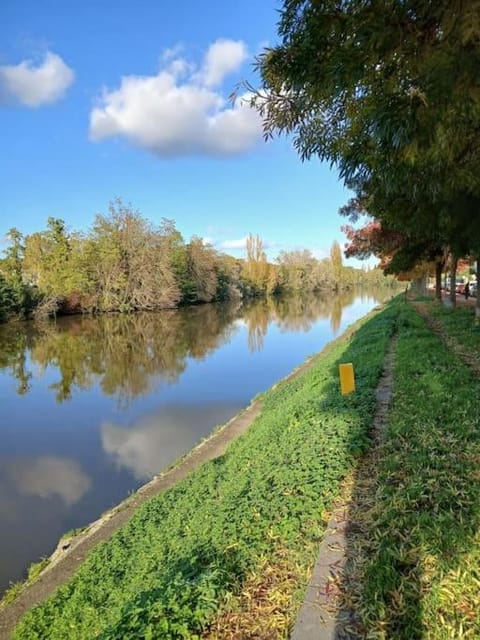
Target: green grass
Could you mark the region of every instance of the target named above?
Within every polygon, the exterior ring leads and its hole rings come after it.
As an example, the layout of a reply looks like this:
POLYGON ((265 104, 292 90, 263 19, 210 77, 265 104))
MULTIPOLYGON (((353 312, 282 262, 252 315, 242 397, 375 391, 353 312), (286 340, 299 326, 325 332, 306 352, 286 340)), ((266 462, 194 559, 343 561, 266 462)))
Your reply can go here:
POLYGON ((17 581, 19 582, 12 583, 6 590, 3 595, 0 604, 0 608, 10 603, 15 600, 18 596, 24 589, 26 585, 26 581, 17 581))
POLYGON ((429 313, 439 321, 444 331, 449 335, 457 340, 462 346, 479 355, 480 359, 480 329, 475 323, 475 309, 472 307, 460 306, 454 309, 441 306, 437 304, 433 304, 429 306, 429 313))
POLYGON ((34 581, 49 564, 49 558, 44 558, 39 561, 30 565, 28 570, 28 574, 27 581, 34 581))
MULTIPOLYGON (((210 625, 239 598, 246 583, 269 562, 287 566, 289 558, 299 564, 304 580, 312 563, 325 528, 327 512, 339 490, 339 483, 353 467, 367 443, 367 434, 375 404, 374 391, 381 373, 386 348, 395 324, 397 305, 393 305, 363 324, 350 340, 337 343, 326 356, 318 360, 311 370, 265 394, 262 413, 246 434, 231 445, 224 456, 207 464, 173 488, 144 504, 121 530, 94 550, 69 583, 59 588, 51 598, 28 613, 16 628, 14 638, 24 640, 170 638, 195 638, 208 631, 210 625), (358 392, 344 398, 339 394, 337 365, 347 360, 355 363, 358 392)), ((295 600, 295 585, 287 599, 287 609, 295 600)))
POLYGON ((65 542, 81 534, 85 531, 86 531, 88 527, 80 527, 76 528, 70 529, 63 533, 60 539, 61 541, 65 542))
POLYGON ((30 565, 27 572, 27 577, 24 581, 20 581, 12 584, 5 592, 0 602, 0 606, 5 606, 17 598, 20 593, 22 593, 25 588, 37 579, 44 569, 49 565, 50 561, 47 557, 40 560, 30 565))
MULTIPOLYGON (((356 494, 357 512, 353 515, 364 531, 350 551, 357 569, 353 596, 361 615, 365 637, 410 640, 421 638, 440 640, 480 637, 480 421, 479 416, 480 382, 468 367, 460 362, 428 328, 415 311, 407 307, 401 312, 395 366, 394 398, 384 443, 376 451, 367 471, 372 477, 356 494)), ((456 331, 463 335, 468 325, 455 321, 456 331)))

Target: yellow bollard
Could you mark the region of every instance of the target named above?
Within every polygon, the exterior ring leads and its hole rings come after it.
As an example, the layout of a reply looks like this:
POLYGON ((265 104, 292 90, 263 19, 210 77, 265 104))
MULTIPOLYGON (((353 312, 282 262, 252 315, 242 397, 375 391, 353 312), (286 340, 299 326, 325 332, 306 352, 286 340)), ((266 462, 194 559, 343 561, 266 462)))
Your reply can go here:
POLYGON ((340 364, 339 367, 340 384, 341 390, 342 395, 346 395, 355 391, 355 384, 353 364, 351 363, 346 363, 344 364, 340 364))

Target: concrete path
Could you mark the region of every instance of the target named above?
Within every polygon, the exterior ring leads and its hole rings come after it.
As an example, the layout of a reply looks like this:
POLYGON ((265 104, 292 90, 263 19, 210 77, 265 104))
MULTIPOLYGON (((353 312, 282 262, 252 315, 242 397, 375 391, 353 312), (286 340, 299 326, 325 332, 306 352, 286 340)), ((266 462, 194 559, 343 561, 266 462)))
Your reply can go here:
POLYGON ((345 530, 348 512, 348 504, 344 503, 335 510, 329 523, 325 537, 322 542, 310 582, 306 590, 304 602, 299 613, 290 640, 334 640, 337 636, 337 619, 339 612, 335 605, 335 600, 338 593, 338 587, 346 560, 346 552, 347 543, 345 530))
MULTIPOLYGON (((348 561, 349 535, 349 512, 351 508, 351 495, 354 490, 355 478, 349 478, 344 484, 344 494, 342 499, 337 502, 328 525, 326 534, 320 546, 318 555, 311 579, 306 591, 304 601, 296 620, 290 640, 357 640, 362 636, 354 631, 358 626, 355 612, 342 607, 340 598, 344 576, 344 569, 348 561)), ((376 410, 370 434, 373 448, 381 441, 387 421, 393 386, 393 364, 396 341, 395 335, 391 340, 385 359, 384 369, 376 393, 376 410)))

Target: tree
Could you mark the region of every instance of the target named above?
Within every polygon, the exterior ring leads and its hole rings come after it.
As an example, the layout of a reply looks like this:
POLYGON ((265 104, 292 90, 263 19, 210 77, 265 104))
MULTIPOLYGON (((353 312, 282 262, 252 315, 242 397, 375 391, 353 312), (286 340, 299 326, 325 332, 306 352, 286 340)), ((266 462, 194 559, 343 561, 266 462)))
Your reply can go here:
POLYGON ((83 239, 81 235, 68 232, 63 219, 49 217, 47 221, 47 230, 25 237, 24 274, 28 281, 37 287, 42 296, 41 303, 37 311, 39 315, 47 315, 54 314, 60 309, 69 307, 68 299, 73 293, 87 290, 85 272, 82 261, 83 239))
POLYGON ((16 312, 18 304, 18 300, 15 292, 11 284, 10 285, 0 272, 0 321, 6 320, 12 314, 16 312))
MULTIPOLYGON (((470 4, 467 12, 456 3, 442 0, 434 4, 426 0, 380 0, 376 2, 324 0, 285 0, 279 24, 280 45, 267 50, 258 60, 264 86, 254 97, 254 102, 264 116, 266 135, 280 131, 293 132, 298 151, 306 158, 317 155, 337 164, 343 177, 348 181, 357 176, 382 171, 382 165, 375 163, 376 151, 382 150, 407 166, 419 162, 443 168, 447 164, 451 170, 446 180, 457 188, 478 189, 479 143, 478 98, 475 91, 480 53, 478 30, 480 6, 470 4)), ((438 184, 424 186, 434 192, 438 184)))
POLYGON ((343 265, 342 254, 340 246, 338 242, 334 241, 332 244, 330 251, 330 258, 332 265, 333 272, 335 283, 335 287, 338 289, 341 283, 342 277, 343 265))
POLYGON ((244 277, 251 292, 256 293, 263 293, 267 292, 269 273, 269 266, 264 249, 264 244, 262 239, 258 235, 254 236, 250 233, 246 241, 246 254, 247 254, 244 271, 244 277))
POLYGON ((218 286, 217 263, 216 253, 212 247, 204 243, 201 238, 194 236, 186 248, 186 279, 189 284, 190 290, 188 302, 210 302, 216 297, 218 286))
POLYGON ((243 261, 225 254, 218 254, 217 259, 217 275, 218 279, 217 296, 218 300, 226 300, 228 299, 237 300, 242 297, 242 279, 243 261))
POLYGON ((174 232, 169 221, 165 221, 159 229, 155 229, 139 212, 124 204, 119 198, 110 204, 108 216, 97 214, 91 236, 94 250, 97 257, 95 264, 95 277, 97 282, 99 307, 103 310, 131 311, 140 309, 151 310, 175 306, 180 298, 180 289, 176 280, 174 270, 171 236, 174 232))
POLYGON ((23 235, 13 226, 7 233, 6 235, 9 245, 5 252, 5 256, 0 262, 2 271, 7 278, 14 282, 22 283, 23 274, 23 264, 25 248, 23 244, 23 235))
POLYGON ((314 290, 318 284, 313 276, 317 262, 310 250, 294 250, 292 251, 281 251, 277 259, 285 288, 294 291, 309 290, 314 290))
POLYGON ((23 242, 23 235, 14 227, 8 231, 6 235, 9 245, 4 253, 4 257, 0 261, 0 275, 2 278, 0 298, 0 313, 4 318, 13 313, 18 314, 26 314, 29 310, 34 296, 32 290, 24 281, 24 258, 25 248, 23 242))
POLYGON ((355 191, 363 206, 385 229, 402 233, 408 242, 410 256, 413 247, 424 243, 440 247, 439 256, 448 247, 459 256, 468 244, 480 244, 478 222, 465 224, 465 204, 470 202, 471 220, 480 221, 480 101, 477 90, 477 71, 480 60, 480 42, 479 38, 480 4, 469 4, 467 9, 453 2, 381 0, 377 2, 322 0, 285 0, 279 25, 280 43, 258 58, 264 86, 253 95, 252 102, 263 116, 266 136, 284 132, 293 134, 296 147, 303 159, 316 155, 336 166, 348 187, 355 191))

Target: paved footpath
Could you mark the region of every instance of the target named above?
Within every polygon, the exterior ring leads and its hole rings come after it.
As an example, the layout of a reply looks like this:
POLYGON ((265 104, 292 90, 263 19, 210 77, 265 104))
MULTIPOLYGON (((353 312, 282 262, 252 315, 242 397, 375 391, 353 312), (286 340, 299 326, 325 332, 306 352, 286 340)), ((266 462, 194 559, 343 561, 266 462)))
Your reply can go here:
MULTIPOLYGON (((296 620, 290 640, 351 640, 361 638, 359 634, 354 632, 356 625, 355 612, 344 609, 338 604, 344 569, 347 562, 349 542, 348 538, 349 512, 351 508, 350 492, 353 479, 346 483, 344 498, 337 502, 328 525, 326 534, 321 544, 310 582, 306 590, 304 601, 296 620)), ((393 363, 396 341, 395 335, 391 341, 385 359, 384 370, 376 391, 376 408, 371 430, 372 449, 381 441, 386 424, 393 386, 393 363)))
POLYGON ((306 590, 304 602, 299 613, 290 640, 336 640, 340 636, 337 627, 341 625, 340 615, 344 615, 347 622, 348 614, 337 610, 334 603, 337 591, 337 585, 341 578, 346 561, 346 550, 347 546, 346 527, 349 504, 345 503, 336 508, 328 525, 326 536, 322 542, 310 582, 306 590))

